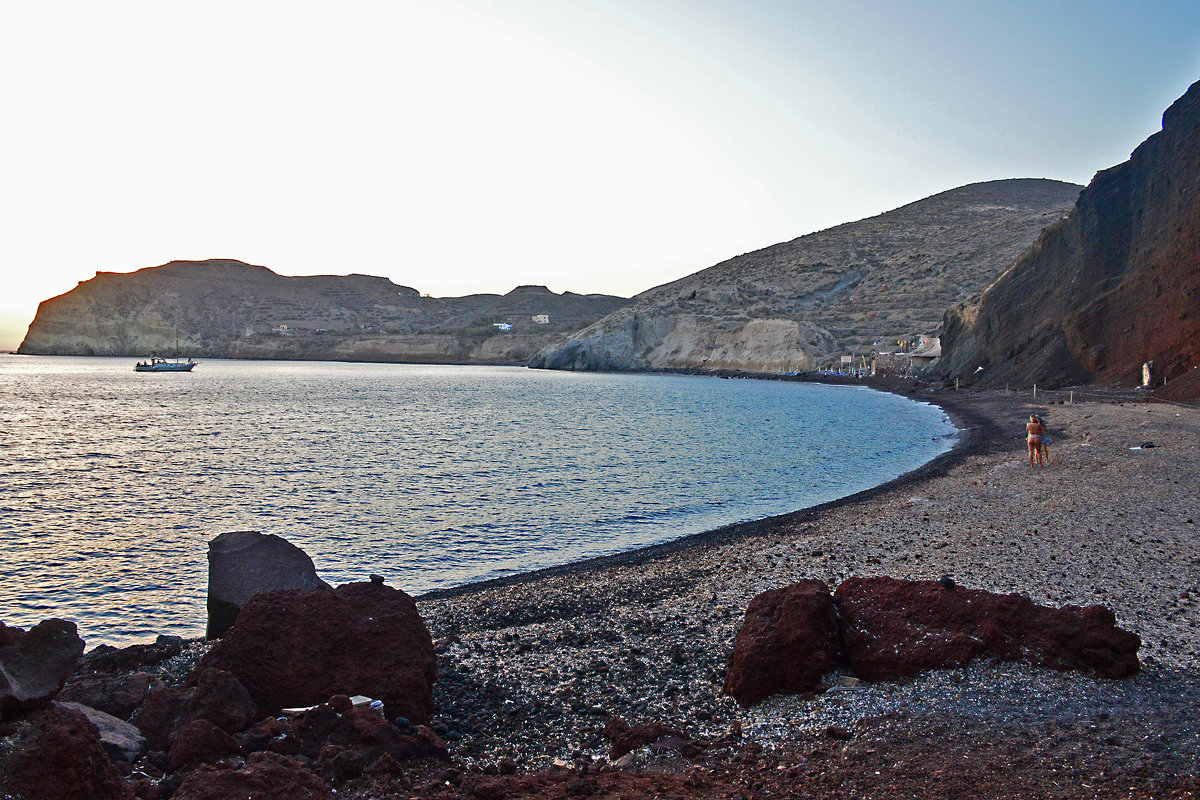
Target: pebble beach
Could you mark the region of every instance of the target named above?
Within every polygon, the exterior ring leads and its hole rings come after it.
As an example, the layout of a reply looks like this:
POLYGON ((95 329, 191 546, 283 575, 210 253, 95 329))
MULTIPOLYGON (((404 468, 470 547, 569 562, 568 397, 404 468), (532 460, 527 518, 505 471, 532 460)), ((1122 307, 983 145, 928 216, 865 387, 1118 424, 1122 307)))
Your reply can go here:
MULTIPOLYGON (((818 508, 734 526, 654 548, 418 598, 419 608, 439 646, 436 727, 465 765, 514 760, 523 772, 604 758, 609 744, 600 734, 609 718, 669 724, 718 752, 724 746, 777 754, 781 771, 833 755, 856 764, 888 761, 857 797, 923 779, 944 756, 943 773, 996 759, 999 773, 1018 771, 1033 784, 1017 786, 1011 773, 990 796, 1019 796, 1063 775, 1064 796, 1120 796, 1118 783, 1152 787, 1200 774, 1200 611, 1200 500, 1200 409, 1141 400, 1132 391, 1087 399, 1063 394, 931 391, 902 385, 906 395, 943 406, 963 432, 955 450, 897 481, 818 508), (935 580, 946 575, 965 587, 1023 595, 1050 606, 1103 604, 1115 612, 1118 624, 1142 636, 1142 670, 1132 679, 1116 681, 1019 665, 984 662, 925 674, 912 681, 870 685, 833 673, 817 695, 775 698, 746 710, 720 692, 724 667, 747 604, 758 592, 808 578, 834 585, 853 575, 935 580), (1050 430, 1049 466, 1031 469, 1025 452, 1024 423, 1030 413, 1042 414, 1050 430), (924 761, 911 775, 903 765, 906 752, 924 761)), ((671 770, 675 754, 642 750, 623 759, 625 770, 671 770)))

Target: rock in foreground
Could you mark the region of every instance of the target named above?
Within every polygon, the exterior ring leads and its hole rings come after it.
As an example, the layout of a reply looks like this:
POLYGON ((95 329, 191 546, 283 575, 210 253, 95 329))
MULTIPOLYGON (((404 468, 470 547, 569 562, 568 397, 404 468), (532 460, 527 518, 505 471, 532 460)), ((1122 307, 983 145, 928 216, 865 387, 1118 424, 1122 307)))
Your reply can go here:
POLYGON ((934 581, 908 581, 885 577, 847 579, 836 590, 845 658, 857 676, 870 681, 892 680, 911 676, 925 670, 963 666, 979 656, 1021 662, 1062 670, 1092 671, 1105 678, 1123 678, 1137 673, 1140 637, 1116 626, 1114 614, 1103 606, 1048 608, 1016 594, 1001 595, 983 591, 958 588, 948 589, 934 581))
POLYGON ((816 690, 823 675, 836 666, 839 647, 839 637, 837 613, 828 586, 821 581, 808 580, 765 592, 755 597, 748 606, 730 658, 723 689, 744 706, 751 706, 772 694, 796 694, 816 690))
POLYGON ((432 639, 410 596, 401 591, 376 583, 353 583, 331 590, 283 590, 259 594, 243 607, 235 625, 218 641, 197 668, 197 675, 207 668, 224 669, 237 677, 263 711, 314 705, 338 694, 369 696, 383 701, 389 718, 402 716, 418 723, 428 722, 433 706, 431 685, 437 677, 432 639))
POLYGON ((132 800, 133 794, 103 748, 99 732, 83 713, 67 708, 56 707, 32 714, 17 723, 15 732, 0 751, 0 792, 4 797, 31 798, 53 798, 57 800, 132 800))
POLYGON ((233 625, 242 606, 260 592, 282 589, 330 589, 329 585, 318 577, 312 559, 302 550, 279 536, 252 531, 234 531, 220 534, 210 542, 208 555, 209 567, 207 639, 218 638, 233 625))
POLYGON ((62 687, 64 682, 75 670, 84 649, 84 641, 79 637, 74 623, 58 619, 49 619, 41 622, 26 632, 0 625, 0 721, 47 704, 62 687))

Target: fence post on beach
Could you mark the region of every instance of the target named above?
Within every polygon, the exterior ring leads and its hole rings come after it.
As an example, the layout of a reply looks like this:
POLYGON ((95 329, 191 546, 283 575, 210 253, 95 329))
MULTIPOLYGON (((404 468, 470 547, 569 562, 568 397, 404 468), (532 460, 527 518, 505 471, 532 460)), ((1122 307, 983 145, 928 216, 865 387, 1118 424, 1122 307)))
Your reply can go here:
POLYGON ((1069 405, 1073 405, 1073 390, 1071 390, 1070 393, 1069 401, 1069 405))
POLYGON ((1037 387, 1036 383, 1034 384, 1033 385, 1033 398, 1036 399, 1037 395, 1037 387))
POLYGON ((959 378, 956 377, 955 386, 955 390, 958 391, 959 387, 959 378))

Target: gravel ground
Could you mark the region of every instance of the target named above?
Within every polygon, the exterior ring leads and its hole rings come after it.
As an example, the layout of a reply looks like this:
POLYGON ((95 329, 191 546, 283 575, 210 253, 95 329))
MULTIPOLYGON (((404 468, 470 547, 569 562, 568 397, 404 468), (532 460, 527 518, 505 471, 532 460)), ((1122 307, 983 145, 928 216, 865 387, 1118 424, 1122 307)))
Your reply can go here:
MULTIPOLYGON (((1148 785, 1161 778, 1200 773, 1200 631, 1200 538, 1195 520, 1200 516, 1200 410, 1163 404, 1100 402, 1059 405, 1001 392, 915 394, 943 405, 966 431, 958 450, 893 484, 812 510, 724 529, 676 544, 419 598, 419 607, 440 647, 436 728, 449 738, 455 759, 484 766, 511 757, 524 771, 607 752, 600 732, 609 717, 674 724, 696 738, 789 753, 835 725, 847 729, 868 760, 889 747, 996 753, 1048 776, 1070 773, 1080 786, 1115 772, 1148 785), (866 685, 830 676, 829 690, 810 697, 777 697, 746 711, 719 692, 724 666, 748 600, 763 590, 808 577, 834 585, 853 574, 925 579, 949 575, 966 587, 1024 594, 1050 605, 1102 603, 1115 611, 1119 624, 1142 635, 1143 672, 1131 680, 1109 681, 1009 664, 978 663, 966 669, 928 673, 911 682, 866 685), (1025 455, 1023 422, 1029 413, 1042 413, 1051 431, 1050 467, 1030 470, 1025 455)), ((656 760, 643 750, 636 759, 656 760)))

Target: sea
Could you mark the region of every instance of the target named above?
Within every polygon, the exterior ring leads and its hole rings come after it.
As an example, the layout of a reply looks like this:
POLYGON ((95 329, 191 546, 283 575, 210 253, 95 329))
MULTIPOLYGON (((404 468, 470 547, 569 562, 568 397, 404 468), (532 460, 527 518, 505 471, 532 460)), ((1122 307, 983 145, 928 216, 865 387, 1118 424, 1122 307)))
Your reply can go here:
POLYGON ((559 372, 510 367, 204 360, 191 373, 134 373, 134 359, 3 355, 0 366, 0 622, 25 627, 52 616, 74 621, 89 646, 150 641, 160 634, 200 637, 206 623, 207 543, 221 532, 250 529, 279 535, 305 550, 329 584, 364 580, 374 572, 411 595, 637 548, 739 522, 801 509, 887 482, 950 449, 958 432, 940 408, 862 387, 707 377, 559 372))

